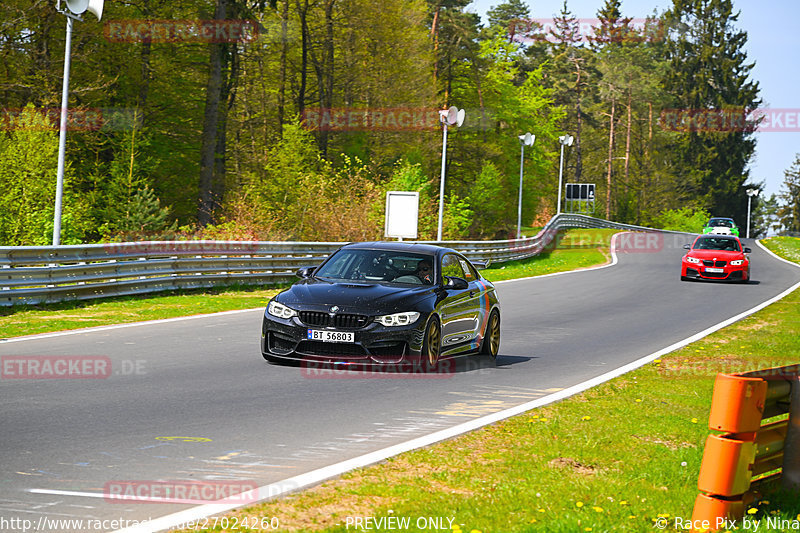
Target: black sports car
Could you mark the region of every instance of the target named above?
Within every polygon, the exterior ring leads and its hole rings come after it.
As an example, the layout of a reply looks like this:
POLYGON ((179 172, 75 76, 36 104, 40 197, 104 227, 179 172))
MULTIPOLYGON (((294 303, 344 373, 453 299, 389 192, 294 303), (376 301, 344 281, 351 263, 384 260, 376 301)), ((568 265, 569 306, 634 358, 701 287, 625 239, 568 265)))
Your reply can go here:
POLYGON ((371 242, 345 245, 330 256, 320 266, 301 268, 296 274, 302 279, 270 300, 264 315, 261 344, 263 357, 271 362, 287 359, 301 359, 325 362, 363 364, 411 362, 432 370, 441 359, 476 351, 496 358, 500 340, 500 309, 494 286, 482 277, 472 263, 455 250, 431 245, 397 242, 371 242))

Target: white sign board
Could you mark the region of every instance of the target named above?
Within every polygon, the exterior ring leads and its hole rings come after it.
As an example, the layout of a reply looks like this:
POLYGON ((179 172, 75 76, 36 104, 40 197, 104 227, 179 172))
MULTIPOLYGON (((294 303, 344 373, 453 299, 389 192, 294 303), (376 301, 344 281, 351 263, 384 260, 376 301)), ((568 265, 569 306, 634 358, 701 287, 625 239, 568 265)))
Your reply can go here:
POLYGON ((386 198, 385 227, 385 237, 404 239, 402 238, 416 239, 418 235, 419 192, 401 191, 388 191, 386 198))

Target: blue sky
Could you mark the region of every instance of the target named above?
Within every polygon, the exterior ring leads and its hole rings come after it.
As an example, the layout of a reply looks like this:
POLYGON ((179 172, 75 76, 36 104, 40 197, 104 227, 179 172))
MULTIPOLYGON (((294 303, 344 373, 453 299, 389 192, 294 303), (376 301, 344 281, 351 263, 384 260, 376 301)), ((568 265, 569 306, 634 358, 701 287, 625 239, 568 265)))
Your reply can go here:
MULTIPOLYGON (((800 53, 800 0, 734 0, 735 7, 741 13, 736 26, 748 33, 747 51, 750 62, 756 62, 751 76, 759 82, 764 106, 776 109, 800 109, 800 71, 797 64, 800 53)), ((761 132, 757 134, 756 155, 750 166, 752 183, 765 182, 765 193, 770 194, 779 192, 784 179, 784 171, 790 167, 800 150, 800 126, 789 132, 761 132)), ((643 18, 653 13, 654 9, 660 13, 673 4, 670 0, 621 0, 623 14, 628 17, 643 18)), ((559 12, 564 0, 526 0, 533 18, 550 18, 559 12)), ((568 0, 568 8, 577 18, 596 18, 596 12, 604 4, 604 0, 568 0)), ((502 0, 475 0, 467 9, 482 15, 502 0)))

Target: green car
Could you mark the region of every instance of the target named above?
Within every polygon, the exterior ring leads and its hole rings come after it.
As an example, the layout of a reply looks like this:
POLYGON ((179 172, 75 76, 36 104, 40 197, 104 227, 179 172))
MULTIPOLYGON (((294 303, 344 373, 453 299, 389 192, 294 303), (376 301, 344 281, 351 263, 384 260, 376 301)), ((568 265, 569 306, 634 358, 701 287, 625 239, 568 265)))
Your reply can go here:
POLYGON ((732 218, 716 217, 712 217, 703 228, 703 234, 709 234, 732 235, 739 236, 739 229, 732 218))

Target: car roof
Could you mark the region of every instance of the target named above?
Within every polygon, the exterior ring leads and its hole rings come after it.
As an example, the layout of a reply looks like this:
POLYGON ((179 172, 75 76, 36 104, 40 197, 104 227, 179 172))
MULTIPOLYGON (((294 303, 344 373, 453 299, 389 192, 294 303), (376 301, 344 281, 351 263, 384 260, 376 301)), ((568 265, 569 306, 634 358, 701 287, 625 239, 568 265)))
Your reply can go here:
POLYGON ((696 240, 705 239, 716 239, 739 240, 739 238, 734 235, 726 234, 703 234, 698 236, 696 240))
POLYGON ((453 249, 434 245, 414 242, 390 241, 373 241, 371 242, 359 242, 347 244, 342 248, 370 249, 374 250, 397 251, 413 253, 419 253, 429 255, 438 255, 450 252, 457 252, 453 249))

